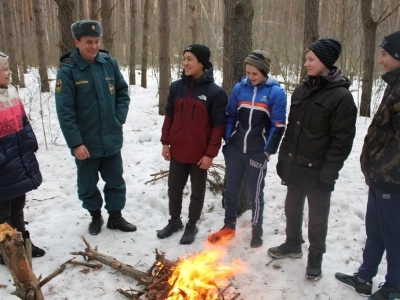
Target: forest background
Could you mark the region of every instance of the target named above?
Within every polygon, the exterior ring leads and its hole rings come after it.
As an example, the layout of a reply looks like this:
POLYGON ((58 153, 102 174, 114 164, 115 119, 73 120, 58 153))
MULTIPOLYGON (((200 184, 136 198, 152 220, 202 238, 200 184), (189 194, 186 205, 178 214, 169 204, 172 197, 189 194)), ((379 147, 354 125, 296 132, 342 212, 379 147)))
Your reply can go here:
POLYGON ((13 84, 24 88, 24 76, 30 68, 39 68, 41 92, 49 92, 52 76, 48 76, 49 70, 57 71, 59 57, 73 49, 73 42, 70 30, 71 23, 81 19, 92 19, 100 21, 103 27, 102 48, 110 52, 122 67, 128 67, 130 85, 137 85, 134 69, 140 69, 141 86, 146 87, 147 70, 153 70, 159 77, 160 114, 164 113, 164 107, 171 78, 178 78, 181 68, 181 55, 184 47, 192 43, 206 44, 211 50, 215 70, 223 70, 223 88, 229 93, 232 86, 244 73, 243 59, 252 49, 261 48, 268 50, 272 61, 271 74, 278 77, 287 89, 291 89, 303 78, 302 68, 304 51, 307 45, 320 37, 334 37, 340 40, 344 49, 337 63, 352 82, 362 82, 362 95, 357 99, 360 115, 368 117, 375 110, 371 105, 371 93, 374 83, 379 90, 379 68, 375 63, 378 46, 383 36, 400 28, 400 0, 120 0, 1 0, 0 11, 0 50, 9 54, 13 73, 13 84))

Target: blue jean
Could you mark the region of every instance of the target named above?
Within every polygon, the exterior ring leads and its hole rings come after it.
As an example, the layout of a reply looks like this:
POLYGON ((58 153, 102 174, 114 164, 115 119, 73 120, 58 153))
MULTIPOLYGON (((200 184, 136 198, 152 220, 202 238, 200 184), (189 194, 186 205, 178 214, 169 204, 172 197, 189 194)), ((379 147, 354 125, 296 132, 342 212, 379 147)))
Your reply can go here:
POLYGON ((362 279, 367 280, 372 280, 376 275, 385 250, 386 250, 387 264, 386 285, 400 288, 400 220, 399 216, 400 208, 400 192, 390 193, 374 188, 370 187, 369 191, 366 218, 366 228, 367 238, 365 248, 363 254, 363 262, 358 272, 358 276, 362 279))
POLYGON ((237 214, 242 177, 245 176, 250 198, 252 210, 252 226, 262 227, 263 221, 264 199, 264 194, 265 178, 267 170, 267 165, 268 161, 264 153, 265 152, 259 152, 243 153, 231 145, 225 145, 223 148, 223 153, 225 158, 226 170, 225 204, 225 225, 235 229, 237 214))

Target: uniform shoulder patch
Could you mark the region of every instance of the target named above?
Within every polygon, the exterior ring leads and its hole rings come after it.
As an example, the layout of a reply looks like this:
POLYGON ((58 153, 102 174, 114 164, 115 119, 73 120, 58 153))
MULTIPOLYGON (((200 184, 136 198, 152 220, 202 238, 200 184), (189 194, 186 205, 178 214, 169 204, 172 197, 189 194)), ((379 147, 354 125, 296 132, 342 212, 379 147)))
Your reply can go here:
POLYGON ((60 93, 62 90, 62 81, 61 79, 57 79, 56 84, 56 93, 60 93))

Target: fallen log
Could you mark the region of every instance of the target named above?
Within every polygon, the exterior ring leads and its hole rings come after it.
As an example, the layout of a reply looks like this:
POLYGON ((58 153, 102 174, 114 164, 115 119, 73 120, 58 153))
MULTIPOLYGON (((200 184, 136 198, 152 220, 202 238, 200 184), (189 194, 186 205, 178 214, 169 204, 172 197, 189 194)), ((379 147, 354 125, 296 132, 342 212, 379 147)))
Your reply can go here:
POLYGON ((143 283, 147 282, 151 280, 147 274, 147 273, 138 270, 129 265, 125 264, 113 257, 104 254, 99 252, 95 249, 92 248, 84 236, 81 237, 84 242, 86 246, 85 251, 72 252, 69 254, 76 255, 81 255, 86 261, 91 260, 95 260, 108 266, 122 273, 123 274, 133 278, 139 282, 139 283, 143 283))
POLYGON ((39 284, 39 280, 33 272, 29 262, 25 254, 25 249, 22 234, 14 229, 7 223, 0 224, 0 252, 13 278, 16 289, 12 294, 21 299, 43 300, 44 298, 39 284))

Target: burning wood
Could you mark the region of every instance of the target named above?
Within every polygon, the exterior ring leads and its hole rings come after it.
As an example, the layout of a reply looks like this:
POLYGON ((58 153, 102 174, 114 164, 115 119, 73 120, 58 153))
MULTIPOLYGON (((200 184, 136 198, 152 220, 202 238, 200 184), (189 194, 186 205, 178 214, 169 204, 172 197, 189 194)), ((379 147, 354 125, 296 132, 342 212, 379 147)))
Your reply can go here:
POLYGON ((129 265, 123 263, 110 256, 105 255, 92 248, 83 236, 82 238, 87 247, 84 251, 70 253, 76 255, 81 255, 87 260, 96 260, 113 268, 133 278, 138 281, 138 285, 144 286, 144 288, 135 290, 131 289, 127 290, 118 289, 117 291, 129 299, 143 299, 143 297, 150 300, 235 300, 240 294, 238 293, 228 294, 228 290, 231 286, 230 279, 236 274, 247 271, 245 267, 241 261, 236 260, 231 263, 223 262, 223 258, 225 254, 224 250, 206 250, 192 256, 179 259, 176 263, 165 258, 165 253, 155 250, 155 261, 147 272, 140 271, 129 265))

